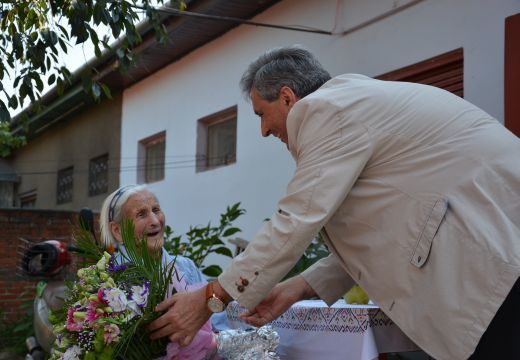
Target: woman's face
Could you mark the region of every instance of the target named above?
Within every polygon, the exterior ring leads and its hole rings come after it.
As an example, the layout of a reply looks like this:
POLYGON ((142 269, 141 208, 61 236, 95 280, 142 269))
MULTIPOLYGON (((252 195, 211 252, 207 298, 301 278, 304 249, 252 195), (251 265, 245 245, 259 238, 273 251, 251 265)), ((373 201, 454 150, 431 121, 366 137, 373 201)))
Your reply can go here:
MULTIPOLYGON (((146 235, 149 251, 152 252, 160 251, 164 243, 164 237, 165 217, 158 201, 154 195, 148 191, 144 190, 129 197, 122 209, 123 218, 128 219, 133 221, 135 229, 135 236, 139 239, 146 235)), ((115 238, 122 242, 122 239, 119 224, 113 224, 113 231, 115 238)))

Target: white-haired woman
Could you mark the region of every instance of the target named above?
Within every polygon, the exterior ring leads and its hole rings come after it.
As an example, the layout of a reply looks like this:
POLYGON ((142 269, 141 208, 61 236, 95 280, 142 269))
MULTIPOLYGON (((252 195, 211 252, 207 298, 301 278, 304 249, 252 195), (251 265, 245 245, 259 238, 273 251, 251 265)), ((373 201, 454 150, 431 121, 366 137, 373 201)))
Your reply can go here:
POLYGON ((121 252, 125 252, 121 231, 121 228, 123 219, 132 220, 135 230, 135 236, 140 238, 146 235, 149 252, 162 256, 162 264, 168 264, 174 261, 177 269, 184 275, 183 279, 188 284, 205 283, 206 279, 201 272, 196 266, 192 260, 182 256, 173 257, 163 249, 164 242, 165 220, 165 216, 161 209, 160 204, 156 196, 144 185, 126 185, 115 191, 106 198, 103 204, 100 215, 100 221, 101 237, 106 246, 111 246, 121 252))
MULTIPOLYGON (((162 257, 162 263, 166 265, 174 262, 177 274, 172 281, 173 286, 180 292, 185 291, 193 286, 204 285, 207 281, 191 259, 181 256, 174 257, 167 253, 164 248, 165 215, 162 211, 157 197, 143 185, 128 185, 120 188, 108 196, 103 203, 100 216, 101 237, 106 246, 112 246, 122 254, 126 252, 122 236, 122 226, 123 220, 130 220, 134 223, 135 235, 138 239, 146 236, 148 249, 151 253, 162 257)), ((168 359, 202 359, 215 350, 216 344, 212 342, 213 336, 210 323, 208 322, 205 329, 199 331, 199 341, 188 347, 180 347, 178 343, 168 345, 168 359)))

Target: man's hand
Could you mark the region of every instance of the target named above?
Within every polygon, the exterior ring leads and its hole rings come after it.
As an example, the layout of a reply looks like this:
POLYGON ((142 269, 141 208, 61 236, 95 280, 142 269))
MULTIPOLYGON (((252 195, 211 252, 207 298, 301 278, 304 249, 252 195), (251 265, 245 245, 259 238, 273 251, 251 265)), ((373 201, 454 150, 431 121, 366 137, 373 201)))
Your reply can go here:
POLYGON ((283 282, 276 285, 264 299, 253 309, 239 316, 239 318, 250 324, 258 327, 266 324, 277 318, 286 311, 296 302, 316 295, 314 291, 300 274, 283 282))
POLYGON ((192 292, 182 293, 177 293, 165 300, 157 306, 156 311, 163 311, 167 309, 169 310, 150 324, 149 329, 151 333, 150 339, 156 339, 167 336, 171 342, 178 342, 182 346, 186 346, 190 344, 193 338, 204 324, 210 318, 211 314, 206 305, 205 287, 192 292))

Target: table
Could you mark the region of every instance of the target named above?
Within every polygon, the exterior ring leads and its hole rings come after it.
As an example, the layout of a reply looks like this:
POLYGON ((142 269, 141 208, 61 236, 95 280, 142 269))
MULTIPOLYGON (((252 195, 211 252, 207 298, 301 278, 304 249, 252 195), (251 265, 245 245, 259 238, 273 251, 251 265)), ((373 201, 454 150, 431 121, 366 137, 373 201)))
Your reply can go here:
MULTIPOLYGON (((351 305, 339 300, 329 308, 322 300, 305 300, 295 304, 271 324, 280 336, 280 343, 276 351, 282 360, 288 360, 324 359, 331 360, 368 360, 377 359, 380 353, 414 351, 419 349, 376 305, 351 305)), ((247 324, 238 319, 238 315, 244 310, 236 302, 232 302, 227 309, 227 317, 228 325, 232 328, 248 328, 247 324)))

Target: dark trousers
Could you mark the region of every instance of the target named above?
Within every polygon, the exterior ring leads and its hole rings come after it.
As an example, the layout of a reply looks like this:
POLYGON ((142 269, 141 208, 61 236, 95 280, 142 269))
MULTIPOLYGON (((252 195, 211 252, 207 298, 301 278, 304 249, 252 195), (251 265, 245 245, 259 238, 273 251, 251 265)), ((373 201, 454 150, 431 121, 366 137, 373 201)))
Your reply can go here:
POLYGON ((520 278, 515 284, 496 314, 492 321, 479 342, 474 353, 469 359, 472 360, 492 360, 499 359, 510 360, 520 359, 520 278))

